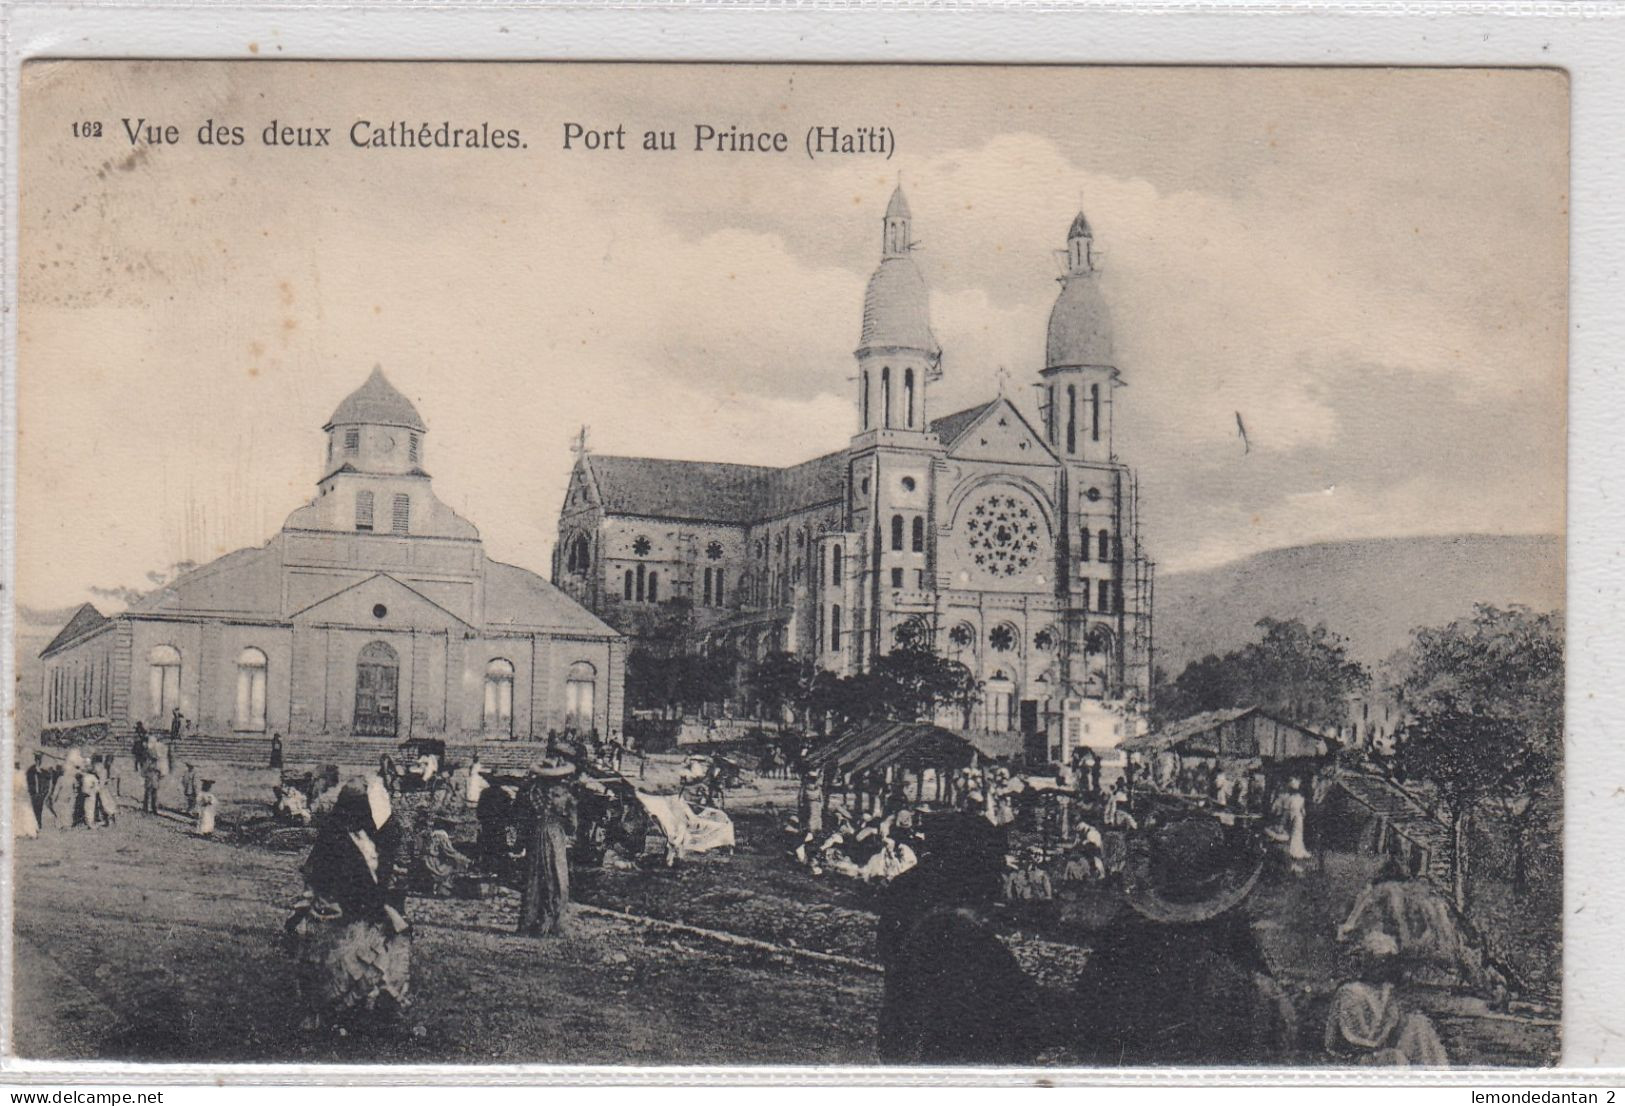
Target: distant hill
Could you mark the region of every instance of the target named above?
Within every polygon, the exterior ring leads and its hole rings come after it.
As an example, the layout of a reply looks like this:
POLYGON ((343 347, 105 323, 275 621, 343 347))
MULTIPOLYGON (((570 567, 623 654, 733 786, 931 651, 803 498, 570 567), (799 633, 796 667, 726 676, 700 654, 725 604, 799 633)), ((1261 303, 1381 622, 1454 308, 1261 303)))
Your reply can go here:
POLYGON ((1298 618, 1308 624, 1322 622, 1349 641, 1352 658, 1374 667, 1409 642, 1413 628, 1442 624, 1470 613, 1475 603, 1522 604, 1543 612, 1564 606, 1564 542, 1559 536, 1458 535, 1324 543, 1267 551, 1213 569, 1157 576, 1154 599, 1155 663, 1173 677, 1190 661, 1210 653, 1222 653, 1256 637, 1255 623, 1262 617, 1298 618))

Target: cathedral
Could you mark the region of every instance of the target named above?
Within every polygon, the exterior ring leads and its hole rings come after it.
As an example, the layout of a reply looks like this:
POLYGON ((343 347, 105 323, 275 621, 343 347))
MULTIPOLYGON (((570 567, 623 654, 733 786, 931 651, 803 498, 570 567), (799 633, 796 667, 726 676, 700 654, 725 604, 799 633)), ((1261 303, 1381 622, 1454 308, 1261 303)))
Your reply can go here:
POLYGON ((263 546, 240 550, 190 571, 110 618, 85 603, 42 653, 45 739, 56 744, 129 734, 137 722, 164 729, 176 709, 203 735, 263 738, 273 732, 300 737, 490 740, 538 738, 567 729, 619 733, 625 638, 540 576, 487 557, 476 528, 436 497, 427 470, 427 428, 413 404, 376 369, 324 424, 325 447, 315 497, 288 517, 280 532, 263 546))
POLYGON ((1036 413, 1004 394, 964 410, 937 415, 930 401, 943 356, 931 326, 929 292, 914 258, 910 209, 899 186, 882 217, 880 261, 867 285, 855 358, 854 435, 844 448, 786 468, 603 455, 580 449, 561 511, 553 572, 560 588, 634 638, 675 609, 687 610, 689 639, 700 647, 730 646, 749 659, 780 649, 809 657, 837 674, 862 671, 872 658, 915 634, 969 667, 984 689, 972 718, 940 718, 944 724, 1021 736, 1028 758, 1065 757, 1080 744, 1107 749, 1141 726, 1150 691, 1152 566, 1139 545, 1137 479, 1114 451, 1113 416, 1120 381, 1089 222, 1080 212, 1068 228, 1059 293, 1049 318, 1045 362, 1036 374, 1036 413))

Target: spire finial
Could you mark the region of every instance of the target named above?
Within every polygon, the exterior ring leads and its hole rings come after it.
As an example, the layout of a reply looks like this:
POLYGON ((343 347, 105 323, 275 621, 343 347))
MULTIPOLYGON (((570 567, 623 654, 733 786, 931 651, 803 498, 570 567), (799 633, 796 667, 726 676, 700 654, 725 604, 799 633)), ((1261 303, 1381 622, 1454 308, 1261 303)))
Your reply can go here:
POLYGON ((572 451, 579 460, 589 452, 588 437, 589 428, 588 424, 581 424, 578 433, 573 440, 572 451))

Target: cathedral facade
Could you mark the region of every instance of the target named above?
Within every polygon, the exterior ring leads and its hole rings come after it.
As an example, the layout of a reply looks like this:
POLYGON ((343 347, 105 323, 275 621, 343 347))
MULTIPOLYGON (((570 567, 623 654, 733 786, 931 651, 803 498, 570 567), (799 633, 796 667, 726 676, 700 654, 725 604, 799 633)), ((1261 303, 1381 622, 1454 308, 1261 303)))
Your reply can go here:
POLYGON ((84 604, 42 654, 45 739, 60 742, 129 734, 137 722, 165 730, 175 709, 207 735, 475 739, 525 739, 570 729, 620 732, 625 638, 542 577, 487 557, 476 528, 437 498, 425 466, 427 428, 412 403, 377 370, 341 403, 324 426, 324 457, 315 498, 290 514, 280 532, 263 546, 240 550, 188 572, 111 618, 84 604))
POLYGON ((856 360, 855 435, 839 450, 786 468, 579 453, 559 521, 553 581, 609 622, 636 638, 681 599, 696 643, 730 645, 748 660, 779 649, 811 657, 831 672, 852 674, 914 633, 968 666, 984 688, 972 718, 942 718, 945 724, 1024 735, 1028 755, 1067 756, 1076 745, 1109 747, 1134 730, 1148 705, 1150 691, 1152 566, 1139 544, 1137 480, 1114 452, 1113 415, 1120 380, 1088 222, 1080 212, 1067 233, 1061 289, 1050 315, 1044 365, 1036 371, 1037 411, 1027 412, 1005 393, 965 410, 937 415, 930 404, 943 356, 930 324, 929 293, 912 255, 911 212, 899 187, 883 216, 880 262, 866 288, 856 360))

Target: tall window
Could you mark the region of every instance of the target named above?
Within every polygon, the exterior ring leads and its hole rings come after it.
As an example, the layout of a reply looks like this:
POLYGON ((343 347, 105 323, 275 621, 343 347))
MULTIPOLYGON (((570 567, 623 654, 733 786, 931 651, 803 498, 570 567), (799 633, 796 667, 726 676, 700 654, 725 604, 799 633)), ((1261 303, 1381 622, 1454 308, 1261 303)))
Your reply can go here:
POLYGON ((831 555, 831 584, 840 585, 843 580, 843 549, 838 545, 833 547, 831 555))
POLYGON ((1080 553, 1081 560, 1088 561, 1091 559, 1091 551, 1092 543, 1091 534, 1086 522, 1081 534, 1080 553))
POLYGON ((588 572, 591 562, 590 544, 585 534, 577 536, 571 544, 567 564, 569 571, 576 574, 584 574, 588 572))
POLYGON ((396 494, 393 499, 392 524, 393 532, 400 534, 407 533, 409 529, 410 513, 410 497, 406 494, 396 494))
POLYGON ((904 547, 904 519, 900 514, 892 515, 891 524, 891 550, 900 552, 904 547))
POLYGON ((713 571, 710 567, 706 567, 703 573, 703 604, 707 606, 712 605, 712 599, 713 571))
POLYGON ((1056 443, 1056 431, 1057 419, 1055 387, 1051 384, 1047 389, 1047 404, 1045 409, 1047 438, 1052 445, 1056 443))
POLYGON ((149 652, 149 717, 160 720, 166 720, 174 709, 179 706, 181 667, 181 654, 175 647, 168 645, 155 645, 149 652))
POLYGON ((861 374, 860 391, 860 397, 862 428, 866 430, 870 427, 871 418, 870 409, 870 380, 868 371, 864 370, 861 374))
POLYGON ((1084 610, 1088 609, 1090 605, 1090 580, 1086 578, 1079 581, 1079 593, 1081 601, 1081 605, 1084 610))
POLYGON ((625 571, 623 598, 627 601, 631 601, 634 596, 634 576, 632 570, 629 569, 625 571))
POLYGON ((495 658, 488 663, 485 674, 483 728, 486 733, 494 733, 503 736, 512 736, 513 703, 515 677, 513 664, 504 658, 495 658))
POLYGON ((923 516, 916 516, 912 521, 911 527, 912 551, 918 553, 924 552, 924 521, 923 516))
POLYGON ((1097 588, 1097 610, 1101 613, 1111 613, 1111 601, 1110 582, 1102 579, 1097 588))
POLYGON ((658 602, 658 573, 652 570, 648 573, 648 579, 647 598, 650 603, 654 603, 658 602))
POLYGON ((724 576, 725 571, 720 568, 715 569, 714 598, 715 605, 720 606, 725 606, 724 576))
POLYGON ((904 585, 904 569, 900 567, 894 567, 891 571, 891 586, 894 588, 902 588, 904 585))
POLYGON ((891 379, 889 367, 882 367, 882 426, 891 427, 892 415, 891 379))
POLYGON ((359 449, 359 441, 360 433, 358 429, 348 429, 345 433, 345 454, 352 455, 357 453, 359 449))
POLYGON ((420 438, 418 434, 414 432, 409 435, 408 448, 408 458, 410 462, 415 464, 419 462, 420 458, 420 438))
POLYGON ((1111 560, 1110 543, 1110 538, 1108 530, 1102 528, 1098 533, 1098 546, 1097 559, 1103 562, 1111 560))
POLYGON ((374 494, 370 491, 363 490, 356 493, 355 514, 355 528, 359 531, 369 531, 373 530, 374 512, 374 494))
POLYGON ((905 425, 910 428, 914 427, 915 417, 915 385, 913 368, 905 369, 904 377, 905 425))
POLYGON ((830 631, 829 638, 831 651, 838 651, 841 647, 842 623, 842 611, 840 605, 832 605, 830 613, 830 631))
POLYGON ((1067 416, 1066 449, 1069 454, 1076 452, 1076 427, 1077 405, 1076 386, 1068 385, 1067 390, 1068 409, 1067 416))
POLYGON ((645 566, 639 564, 636 570, 636 601, 641 602, 645 601, 647 578, 645 566))
POLYGON ((255 647, 247 647, 242 650, 237 659, 236 730, 247 732, 263 732, 266 727, 266 689, 268 666, 267 655, 255 647))
POLYGON ((572 665, 569 671, 566 684, 566 726, 581 730, 592 729, 594 722, 596 670, 590 663, 582 661, 572 665))
POLYGON ((1092 440, 1099 441, 1100 437, 1100 387, 1098 383, 1093 383, 1090 388, 1091 420, 1091 432, 1092 440))

